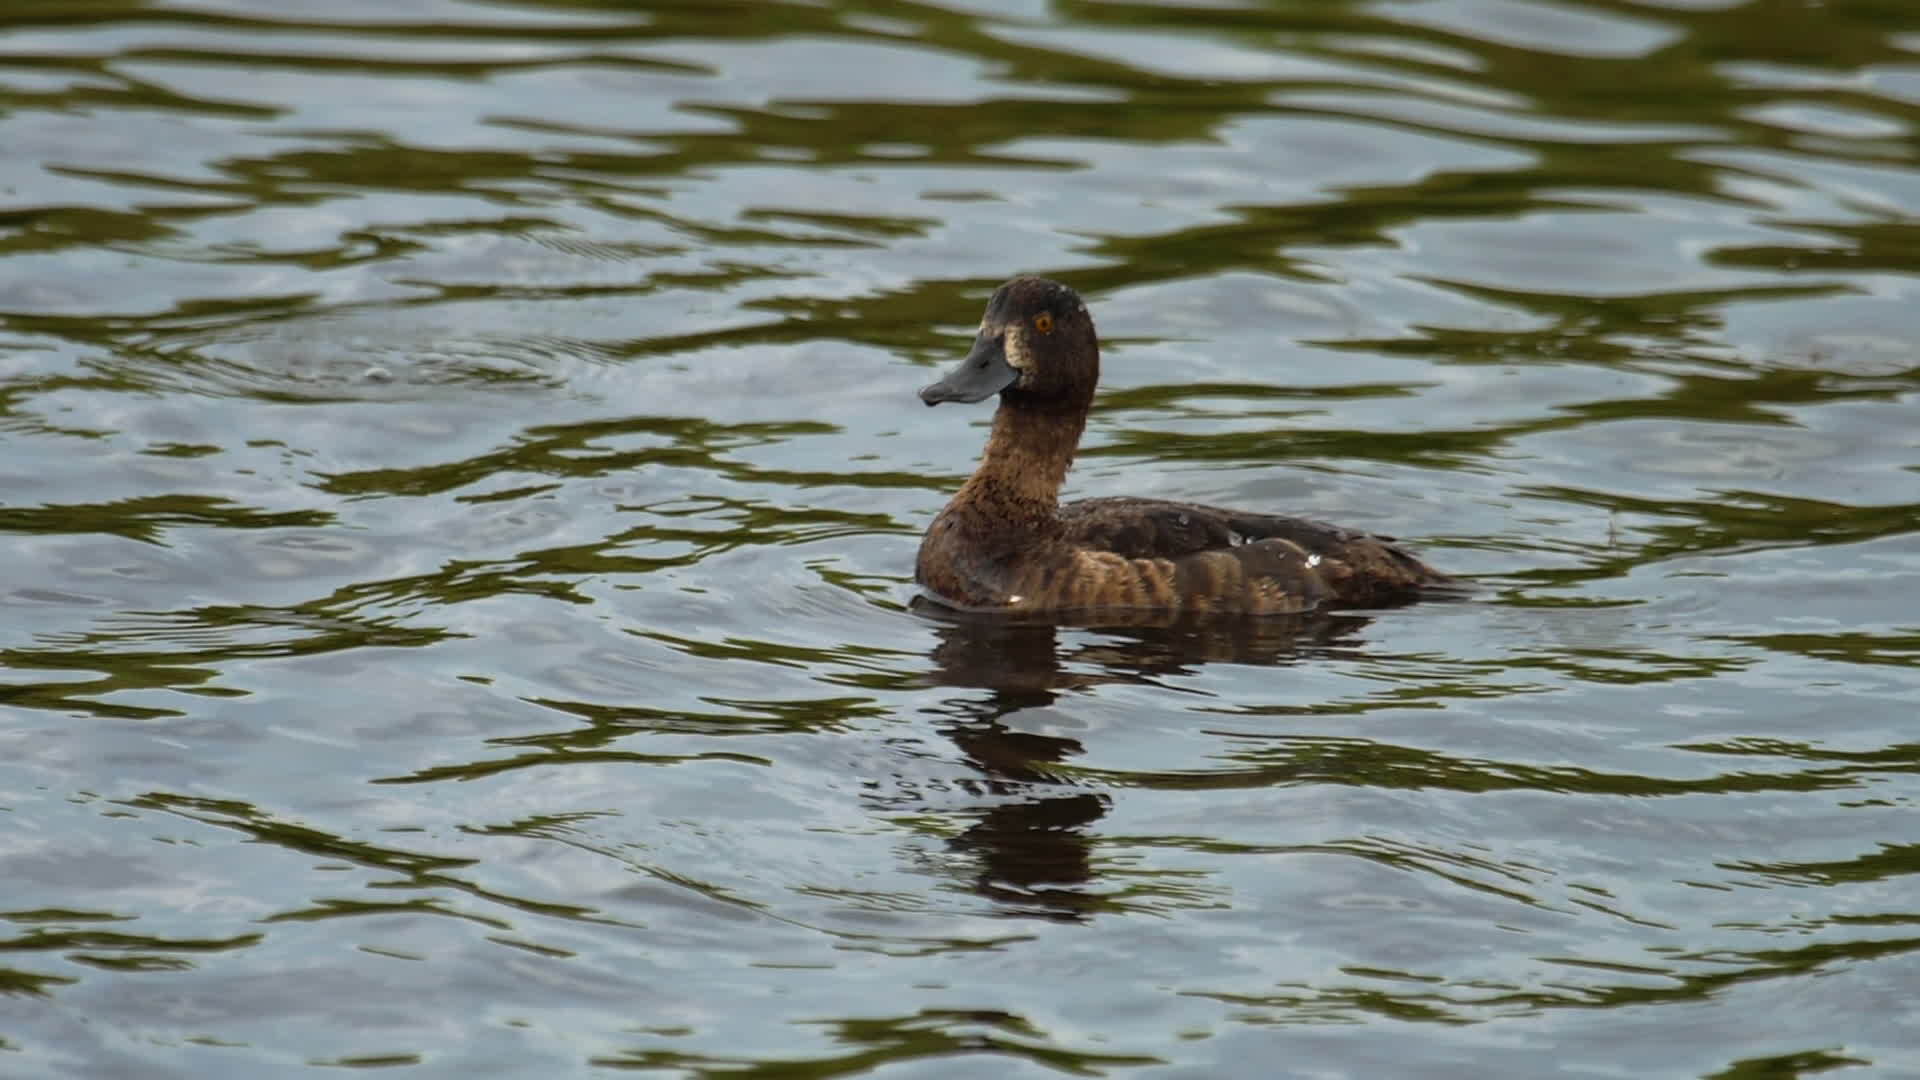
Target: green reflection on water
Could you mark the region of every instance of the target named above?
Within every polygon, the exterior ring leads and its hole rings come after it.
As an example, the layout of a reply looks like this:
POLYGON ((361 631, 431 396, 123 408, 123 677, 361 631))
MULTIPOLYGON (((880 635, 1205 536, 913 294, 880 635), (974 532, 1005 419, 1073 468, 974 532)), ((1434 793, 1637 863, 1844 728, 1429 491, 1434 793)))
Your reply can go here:
POLYGON ((72 504, 0 509, 0 530, 37 534, 103 533, 157 544, 168 528, 185 526, 245 529, 296 527, 323 527, 336 521, 333 513, 317 510, 271 512, 236 504, 230 500, 211 496, 177 494, 135 497, 104 504, 72 504))
POLYGON ((988 1055, 1029 1062, 1069 1076, 1104 1076, 1109 1069, 1167 1063, 1160 1057, 1070 1050, 1055 1046, 1044 1031, 1016 1015, 990 1010, 939 1010, 892 1017, 817 1021, 811 1023, 829 1030, 831 1041, 848 1049, 840 1053, 807 1059, 757 1060, 659 1050, 639 1050, 593 1059, 595 1066, 649 1070, 676 1069, 698 1076, 748 1077, 757 1080, 796 1080, 859 1075, 900 1063, 988 1055))

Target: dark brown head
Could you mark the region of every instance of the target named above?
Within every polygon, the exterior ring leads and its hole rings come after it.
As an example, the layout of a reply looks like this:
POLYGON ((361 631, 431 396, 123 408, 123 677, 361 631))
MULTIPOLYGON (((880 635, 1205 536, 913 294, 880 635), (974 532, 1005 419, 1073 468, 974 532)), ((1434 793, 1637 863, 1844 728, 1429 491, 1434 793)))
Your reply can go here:
POLYGON ((1005 404, 1043 410, 1084 411, 1091 402, 1099 373, 1099 348, 1091 316, 1077 293, 1065 285, 1039 277, 1018 277, 1002 285, 990 299, 978 334, 967 356, 941 380, 922 389, 919 396, 929 406, 945 402, 977 402, 998 392, 1005 404))

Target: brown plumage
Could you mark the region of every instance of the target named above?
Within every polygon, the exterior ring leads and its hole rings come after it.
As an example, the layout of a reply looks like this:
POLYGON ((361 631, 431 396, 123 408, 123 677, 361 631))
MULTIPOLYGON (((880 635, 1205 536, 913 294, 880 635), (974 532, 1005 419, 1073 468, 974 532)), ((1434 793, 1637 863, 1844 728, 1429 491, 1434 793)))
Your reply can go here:
POLYGON ((928 529, 919 550, 915 579, 936 599, 963 610, 1102 617, 1184 614, 1290 614, 1327 606, 1375 606, 1408 600, 1448 579, 1387 539, 1308 520, 1171 501, 1097 497, 1060 506, 1057 498, 1084 428, 1099 373, 1098 343, 1090 314, 1074 290, 1043 278, 1021 276, 995 291, 970 352, 946 377, 920 391, 928 406, 948 401, 976 402, 997 393, 1000 399, 981 464, 928 529))

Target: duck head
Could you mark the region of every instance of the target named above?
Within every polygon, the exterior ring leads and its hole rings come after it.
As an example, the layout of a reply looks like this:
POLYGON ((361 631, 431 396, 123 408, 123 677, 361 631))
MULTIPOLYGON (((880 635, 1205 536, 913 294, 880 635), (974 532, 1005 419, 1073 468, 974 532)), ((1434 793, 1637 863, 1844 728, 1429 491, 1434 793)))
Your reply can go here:
POLYGON ((1003 404, 1038 409, 1085 410, 1091 402, 1099 371, 1099 348, 1091 317, 1079 294, 1065 285, 1039 277, 1018 277, 1000 286, 990 299, 978 333, 968 354, 940 380, 920 390, 920 398, 929 406, 947 402, 976 403, 998 392, 1003 404))

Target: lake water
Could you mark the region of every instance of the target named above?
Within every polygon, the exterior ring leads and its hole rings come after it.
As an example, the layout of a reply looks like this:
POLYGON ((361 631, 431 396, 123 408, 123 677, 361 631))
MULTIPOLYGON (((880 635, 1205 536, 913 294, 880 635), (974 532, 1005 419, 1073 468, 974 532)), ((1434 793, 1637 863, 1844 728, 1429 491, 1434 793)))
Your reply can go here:
POLYGON ((811 2, 12 0, 0 28, 0 1076, 257 1079, 372 1067, 392 1076, 955 1077, 1761 1077, 1920 1074, 1920 233, 1920 7, 1905 0, 827 1, 811 2), (1086 295, 1105 338, 1105 383, 1069 493, 1159 495, 1304 514, 1399 536, 1475 585, 1466 598, 1287 624, 1156 630, 950 625, 911 610, 916 539, 979 453, 987 407, 922 408, 913 391, 964 350, 988 291, 1017 272, 1057 276, 1086 295))

